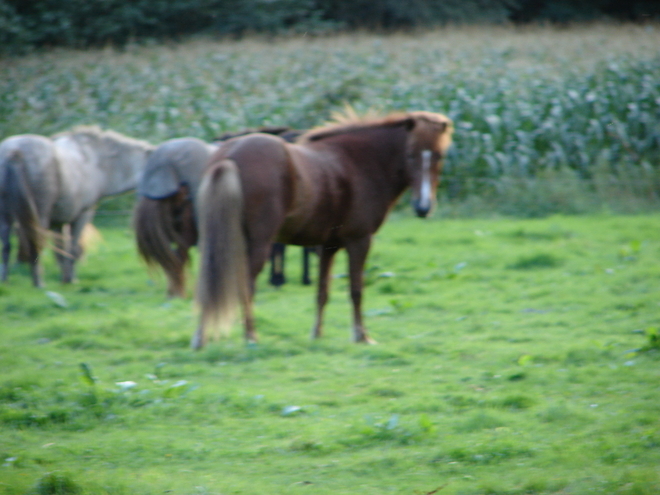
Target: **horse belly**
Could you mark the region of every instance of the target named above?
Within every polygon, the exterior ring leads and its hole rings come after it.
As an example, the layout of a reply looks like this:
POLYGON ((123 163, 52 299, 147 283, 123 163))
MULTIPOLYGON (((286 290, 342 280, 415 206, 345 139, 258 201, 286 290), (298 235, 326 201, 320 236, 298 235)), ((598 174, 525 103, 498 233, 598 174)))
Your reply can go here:
POLYGON ((300 232, 291 233, 280 231, 277 236, 275 242, 292 245, 307 246, 313 246, 323 244, 326 240, 323 235, 319 232, 302 231, 300 232))
POLYGON ((337 215, 340 209, 330 208, 326 205, 320 204, 307 213, 287 217, 278 232, 277 241, 287 244, 306 246, 311 246, 323 244, 334 238, 341 237, 341 232, 344 226, 343 215, 337 215))

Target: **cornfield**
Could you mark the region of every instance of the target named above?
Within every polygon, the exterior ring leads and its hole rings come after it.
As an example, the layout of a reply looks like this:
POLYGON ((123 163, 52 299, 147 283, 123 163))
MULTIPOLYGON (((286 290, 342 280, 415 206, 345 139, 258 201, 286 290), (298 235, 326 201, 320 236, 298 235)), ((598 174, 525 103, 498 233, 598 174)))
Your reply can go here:
POLYGON ((155 142, 188 134, 210 140, 222 132, 273 124, 304 128, 322 124, 333 112, 348 104, 360 112, 422 109, 447 113, 456 123, 455 144, 448 159, 442 195, 450 201, 481 201, 516 196, 500 208, 501 212, 534 216, 559 211, 570 214, 591 208, 596 197, 604 200, 626 193, 626 197, 657 207, 660 179, 660 30, 655 26, 593 26, 563 29, 447 28, 439 31, 383 37, 361 34, 325 38, 233 41, 195 40, 172 46, 130 46, 126 50, 54 51, 16 59, 5 59, 0 90, 0 136, 27 132, 50 134, 78 124, 94 123, 155 142), (538 196, 549 197, 550 204, 538 207, 538 196), (562 185, 548 190, 550 182, 562 185))

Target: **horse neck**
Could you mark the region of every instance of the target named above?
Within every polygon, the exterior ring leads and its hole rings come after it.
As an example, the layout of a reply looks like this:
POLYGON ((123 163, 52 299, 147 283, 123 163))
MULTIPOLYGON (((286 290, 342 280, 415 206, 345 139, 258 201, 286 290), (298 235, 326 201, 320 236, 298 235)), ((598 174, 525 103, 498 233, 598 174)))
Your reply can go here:
POLYGON ((356 168, 362 172, 361 174, 367 181, 371 182, 371 187, 382 192, 383 199, 389 204, 395 201, 410 184, 410 178, 407 173, 405 164, 407 133, 402 127, 387 127, 374 129, 365 134, 361 147, 357 142, 352 153, 356 168))
POLYGON ((103 172, 105 176, 105 182, 102 193, 104 196, 118 194, 129 191, 136 188, 140 177, 144 169, 149 152, 154 148, 141 142, 127 142, 125 143, 115 143, 109 153, 101 152, 99 157, 98 166, 103 172))

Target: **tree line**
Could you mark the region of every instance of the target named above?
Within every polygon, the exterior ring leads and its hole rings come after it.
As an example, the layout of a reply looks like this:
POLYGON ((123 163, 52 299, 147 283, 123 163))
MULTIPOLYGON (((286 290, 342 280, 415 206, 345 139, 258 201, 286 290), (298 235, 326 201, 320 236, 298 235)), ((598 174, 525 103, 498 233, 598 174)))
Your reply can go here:
POLYGON ((240 37, 250 33, 283 34, 307 33, 314 35, 354 29, 391 31, 454 24, 483 23, 566 23, 608 19, 623 21, 643 22, 660 19, 660 2, 654 0, 471 0, 165 0, 0 0, 0 51, 19 54, 34 48, 62 46, 81 48, 110 44, 120 46, 136 41, 178 39, 182 37, 199 34, 240 37))

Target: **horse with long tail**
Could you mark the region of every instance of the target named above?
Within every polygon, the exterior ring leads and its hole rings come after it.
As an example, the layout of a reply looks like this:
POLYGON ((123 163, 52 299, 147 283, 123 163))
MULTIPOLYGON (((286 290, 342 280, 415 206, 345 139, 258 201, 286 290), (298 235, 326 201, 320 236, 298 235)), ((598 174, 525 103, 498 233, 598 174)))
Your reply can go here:
POLYGON ((164 270, 168 283, 167 294, 171 297, 183 297, 185 293, 185 267, 189 260, 189 249, 197 243, 197 228, 194 213, 194 203, 198 187, 209 158, 218 146, 195 138, 189 137, 169 140, 158 146, 150 156, 138 188, 139 200, 134 210, 133 223, 139 253, 150 268, 159 265, 164 270))
POLYGON ((31 134, 13 136, 0 143, 0 238, 3 242, 1 280, 6 281, 9 272, 10 236, 14 223, 18 223, 22 257, 30 262, 33 285, 39 287, 43 286, 40 255, 53 230, 52 236, 57 259, 61 269, 63 283, 71 283, 75 278, 75 263, 82 253, 80 238, 84 228, 93 218, 96 204, 103 197, 120 194, 135 188, 148 156, 153 148, 151 144, 93 126, 88 126, 57 134, 50 138, 31 134))
POLYGON ((323 310, 327 302, 331 267, 335 254, 341 249, 346 249, 349 261, 350 294, 353 308, 352 341, 364 343, 374 343, 363 323, 361 310, 364 266, 373 235, 384 221, 388 212, 405 190, 411 187, 413 208, 419 217, 426 217, 432 209, 444 155, 450 145, 453 128, 451 120, 444 115, 427 112, 409 112, 374 120, 345 122, 310 131, 301 137, 296 144, 288 144, 279 138, 263 134, 253 134, 228 141, 211 158, 198 192, 197 203, 200 256, 197 300, 201 308, 200 322, 190 344, 197 350, 205 345, 209 327, 227 331, 238 308, 242 307, 246 341, 257 341, 252 305, 256 278, 268 257, 270 245, 274 242, 306 246, 321 245, 316 317, 312 332, 312 338, 322 337, 323 310))
MULTIPOLYGON (((197 229, 194 205, 198 187, 211 155, 222 145, 222 141, 257 131, 243 131, 224 134, 211 144, 191 137, 172 139, 159 145, 150 156, 138 188, 139 200, 134 210, 133 225, 139 254, 150 267, 160 266, 165 273, 168 285, 167 294, 171 297, 183 297, 185 293, 185 268, 189 260, 189 249, 197 244, 197 229)), ((272 249, 273 269, 271 281, 275 286, 284 282, 283 267, 283 246, 272 249)), ((286 127, 263 127, 259 132, 277 135, 288 141, 293 140, 302 133, 286 127)))

